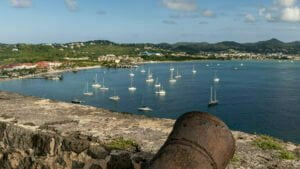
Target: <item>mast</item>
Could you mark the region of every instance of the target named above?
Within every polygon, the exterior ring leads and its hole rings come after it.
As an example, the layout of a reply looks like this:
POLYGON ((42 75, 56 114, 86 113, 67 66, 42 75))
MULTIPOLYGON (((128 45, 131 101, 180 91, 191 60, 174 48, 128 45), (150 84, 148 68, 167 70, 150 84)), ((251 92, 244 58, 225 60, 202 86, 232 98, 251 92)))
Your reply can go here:
POLYGON ((131 78, 131 87, 133 87, 133 78, 131 78))
POLYGON ((211 91, 210 100, 212 103, 213 99, 213 87, 211 85, 211 91))
POLYGON ((87 84, 87 92, 86 90, 87 94, 89 92, 88 87, 88 81, 87 84))
POLYGON ((214 95, 214 101, 217 101, 216 96, 217 98, 216 92, 216 88, 215 86, 214 95))

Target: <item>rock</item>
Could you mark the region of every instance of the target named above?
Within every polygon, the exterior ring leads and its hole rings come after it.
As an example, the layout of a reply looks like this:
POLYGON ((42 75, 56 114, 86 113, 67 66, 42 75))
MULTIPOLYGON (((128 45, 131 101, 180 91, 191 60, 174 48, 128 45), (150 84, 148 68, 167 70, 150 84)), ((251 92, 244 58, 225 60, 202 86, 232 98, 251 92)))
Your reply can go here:
POLYGON ((66 163, 62 157, 58 157, 56 160, 57 163, 64 167, 66 166, 66 163))
POLYGON ((4 132, 6 128, 6 124, 2 122, 0 124, 0 141, 4 141, 2 140, 4 137, 4 132))
POLYGON ((55 147, 55 139, 52 137, 55 137, 48 134, 42 133, 37 133, 39 134, 34 134, 32 137, 32 144, 35 154, 35 155, 40 156, 47 156, 48 154, 53 155, 54 155, 55 147))
POLYGON ((90 146, 87 152, 88 155, 95 159, 105 159, 109 154, 104 147, 100 146, 90 146))
POLYGON ((300 146, 298 146, 294 151, 296 155, 300 158, 300 146))
POLYGON ((82 169, 83 168, 85 164, 82 162, 76 161, 72 161, 72 169, 82 169))
POLYGON ((101 166, 96 164, 92 164, 90 168, 88 169, 102 169, 102 167, 101 166))
POLYGON ((78 154, 86 150, 87 148, 88 150, 89 145, 88 141, 84 140, 78 140, 74 138, 70 137, 72 138, 65 138, 62 143, 62 150, 65 151, 72 151, 78 154))
POLYGON ((109 162, 107 164, 107 169, 134 169, 134 167, 131 160, 130 155, 128 152, 122 151, 113 151, 112 150, 111 155, 109 162))

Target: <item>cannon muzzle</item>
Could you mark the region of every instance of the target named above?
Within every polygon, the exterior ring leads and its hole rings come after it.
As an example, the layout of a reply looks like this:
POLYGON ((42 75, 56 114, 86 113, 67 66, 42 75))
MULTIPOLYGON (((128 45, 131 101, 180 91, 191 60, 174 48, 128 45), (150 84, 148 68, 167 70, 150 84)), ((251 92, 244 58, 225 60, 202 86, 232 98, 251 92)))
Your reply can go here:
POLYGON ((172 131, 167 140, 152 160, 149 165, 148 169, 225 169, 235 152, 235 141, 230 130, 228 128, 225 123, 216 117, 207 113, 197 112, 191 112, 183 115, 177 120, 172 131))

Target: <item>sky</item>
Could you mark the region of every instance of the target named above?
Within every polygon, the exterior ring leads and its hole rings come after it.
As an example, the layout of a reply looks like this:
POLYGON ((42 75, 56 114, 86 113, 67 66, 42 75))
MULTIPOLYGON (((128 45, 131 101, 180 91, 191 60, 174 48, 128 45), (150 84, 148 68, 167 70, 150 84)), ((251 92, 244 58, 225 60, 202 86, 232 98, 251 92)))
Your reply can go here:
POLYGON ((284 41, 293 41, 300 40, 300 0, 0 0, 0 43, 60 43, 76 41, 99 40, 109 40, 120 43, 157 43, 166 42, 170 43, 181 42, 209 42, 211 43, 223 41, 253 42, 275 38, 284 41))

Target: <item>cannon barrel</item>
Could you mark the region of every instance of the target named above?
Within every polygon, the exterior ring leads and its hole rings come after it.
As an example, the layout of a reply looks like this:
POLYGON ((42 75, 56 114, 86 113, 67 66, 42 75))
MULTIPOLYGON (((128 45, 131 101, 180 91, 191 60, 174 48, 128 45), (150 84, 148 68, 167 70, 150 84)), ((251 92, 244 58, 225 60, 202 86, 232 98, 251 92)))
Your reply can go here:
POLYGON ((148 169, 225 169, 235 152, 235 141, 230 130, 228 128, 225 123, 216 117, 208 113, 198 112, 190 112, 183 115, 177 120, 171 133, 162 147, 150 162, 148 169))

